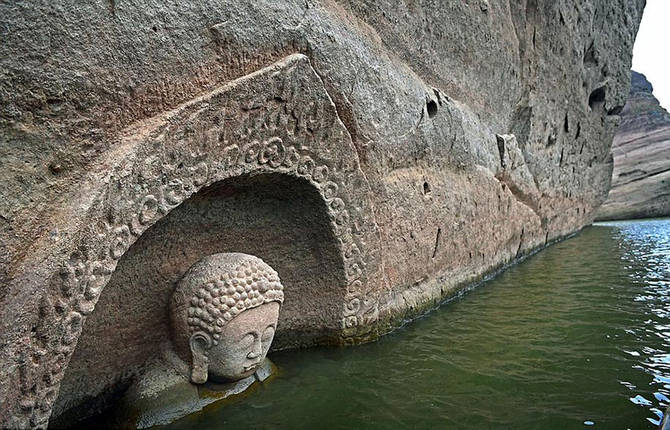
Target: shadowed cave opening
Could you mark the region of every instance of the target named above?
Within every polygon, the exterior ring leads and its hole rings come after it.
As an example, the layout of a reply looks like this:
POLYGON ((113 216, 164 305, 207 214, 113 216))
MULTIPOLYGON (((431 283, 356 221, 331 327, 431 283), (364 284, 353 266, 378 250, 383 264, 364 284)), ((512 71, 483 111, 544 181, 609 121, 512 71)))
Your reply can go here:
POLYGON ((429 118, 433 118, 437 113, 438 109, 438 106, 436 102, 432 100, 430 100, 426 102, 427 111, 429 118))
POLYGON ((161 351, 171 339, 168 304, 176 283, 191 265, 205 256, 221 252, 242 252, 260 257, 278 272, 285 288, 285 300, 272 350, 303 347, 332 342, 338 336, 346 286, 343 266, 327 212, 326 205, 316 188, 306 180, 274 173, 236 177, 213 184, 192 196, 146 231, 122 258, 102 294, 94 312, 87 320, 64 378, 51 423, 57 426, 79 420, 100 412, 114 402, 142 371, 143 367, 160 357, 161 351))
POLYGON ((590 93, 588 104, 589 102, 589 107, 593 110, 598 106, 604 106, 606 95, 606 91, 604 87, 599 87, 594 90, 590 93))

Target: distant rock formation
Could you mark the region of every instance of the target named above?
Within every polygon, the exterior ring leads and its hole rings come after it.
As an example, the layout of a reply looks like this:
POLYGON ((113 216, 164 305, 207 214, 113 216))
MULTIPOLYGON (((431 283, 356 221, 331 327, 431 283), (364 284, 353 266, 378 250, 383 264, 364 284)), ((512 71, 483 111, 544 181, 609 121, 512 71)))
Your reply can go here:
POLYGON ((597 220, 607 220, 641 218, 666 216, 670 215, 670 115, 653 95, 653 87, 643 74, 632 71, 632 85, 628 101, 621 114, 622 121, 615 137, 613 145, 614 167, 611 190, 606 201, 597 213, 597 220))

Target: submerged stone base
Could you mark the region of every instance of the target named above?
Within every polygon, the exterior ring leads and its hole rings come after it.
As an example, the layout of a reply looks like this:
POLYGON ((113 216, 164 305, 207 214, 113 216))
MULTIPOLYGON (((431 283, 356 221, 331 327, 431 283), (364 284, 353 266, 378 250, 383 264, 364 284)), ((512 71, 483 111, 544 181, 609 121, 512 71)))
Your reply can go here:
POLYGON ((141 379, 121 395, 114 399, 114 405, 99 410, 100 415, 96 416, 92 411, 81 408, 74 408, 59 415, 51 424, 55 428, 65 428, 77 423, 81 426, 98 426, 104 422, 104 428, 147 428, 169 424, 198 412, 210 405, 224 401, 233 401, 251 393, 255 385, 259 383, 268 382, 277 371, 273 363, 266 359, 254 374, 242 380, 227 384, 208 383, 204 385, 194 385, 185 377, 184 372, 164 364, 153 366, 142 375, 141 379))

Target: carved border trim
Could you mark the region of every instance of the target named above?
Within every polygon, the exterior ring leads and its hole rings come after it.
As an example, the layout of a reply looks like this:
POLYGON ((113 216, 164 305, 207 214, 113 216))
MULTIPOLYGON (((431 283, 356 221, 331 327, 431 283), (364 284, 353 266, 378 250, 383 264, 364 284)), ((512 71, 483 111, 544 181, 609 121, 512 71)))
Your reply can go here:
MULTIPOLYGON (((350 196, 363 195, 357 188, 367 185, 360 170, 353 146, 329 99, 326 105, 309 106, 301 111, 277 108, 256 116, 248 115, 234 133, 235 143, 230 144, 220 131, 203 119, 198 130, 179 130, 179 119, 198 124, 198 115, 209 110, 208 103, 227 91, 217 90, 168 117, 148 140, 144 132, 136 143, 140 156, 130 163, 132 172, 145 172, 150 159, 175 159, 168 163, 163 162, 151 176, 156 185, 151 187, 127 174, 128 168, 116 170, 88 215, 92 225, 80 232, 78 244, 51 279, 50 287, 40 299, 40 324, 30 336, 19 359, 21 399, 12 420, 19 427, 46 427, 66 368, 88 315, 93 312, 98 299, 120 259, 144 231, 203 187, 236 176, 275 172, 306 179, 317 189, 326 204, 330 221, 342 255, 347 283, 342 322, 343 343, 355 343, 358 338, 368 336, 378 320, 378 304, 375 297, 367 294, 369 276, 366 244, 376 233, 369 201, 355 207, 350 196), (327 148, 323 154, 308 147, 297 148, 293 141, 302 141, 300 136, 285 133, 292 127, 312 140, 331 139, 350 146, 350 159, 323 161, 332 155, 327 148), (191 149, 196 146, 216 148, 216 151, 197 151, 181 156, 182 151, 170 152, 170 137, 175 148, 185 139, 195 143, 183 149, 191 149)), ((274 66, 241 79, 257 78, 283 68, 289 70, 281 85, 291 85, 287 101, 295 98, 300 80, 290 75, 298 68, 306 66, 313 73, 306 56, 293 55, 274 66)))

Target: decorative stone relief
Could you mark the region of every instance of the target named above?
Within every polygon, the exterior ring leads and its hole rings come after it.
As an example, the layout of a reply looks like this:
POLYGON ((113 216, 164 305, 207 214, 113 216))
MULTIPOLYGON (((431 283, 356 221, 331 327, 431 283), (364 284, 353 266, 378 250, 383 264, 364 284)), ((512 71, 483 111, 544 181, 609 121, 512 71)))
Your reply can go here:
POLYGON ((353 343, 373 335, 378 317, 378 304, 371 292, 370 279, 378 280, 378 264, 366 250, 379 239, 369 198, 369 186, 360 169, 350 137, 338 117, 333 104, 305 56, 292 55, 270 67, 232 82, 174 110, 125 130, 118 144, 125 147, 104 164, 113 168, 104 181, 106 185, 92 184, 89 188, 99 190, 86 214, 87 226, 77 233, 68 258, 64 259, 60 271, 51 276, 48 289, 41 298, 41 315, 35 330, 26 335, 22 355, 18 358, 21 395, 20 405, 14 405, 13 424, 20 427, 45 427, 62 378, 87 316, 91 313, 117 262, 147 228, 203 187, 234 176, 274 172, 304 178, 318 190, 327 205, 332 227, 340 248, 347 280, 341 325, 342 343, 353 343))

